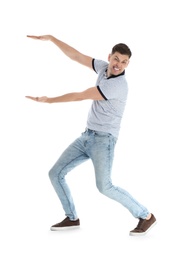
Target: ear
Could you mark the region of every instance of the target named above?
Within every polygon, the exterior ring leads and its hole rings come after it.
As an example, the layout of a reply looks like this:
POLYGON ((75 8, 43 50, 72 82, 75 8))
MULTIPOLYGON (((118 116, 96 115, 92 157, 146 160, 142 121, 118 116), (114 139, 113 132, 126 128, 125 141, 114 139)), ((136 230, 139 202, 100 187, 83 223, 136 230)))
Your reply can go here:
POLYGON ((130 61, 130 59, 129 59, 126 67, 129 65, 130 61))
POLYGON ((110 61, 111 55, 110 53, 108 56, 108 61, 110 61))

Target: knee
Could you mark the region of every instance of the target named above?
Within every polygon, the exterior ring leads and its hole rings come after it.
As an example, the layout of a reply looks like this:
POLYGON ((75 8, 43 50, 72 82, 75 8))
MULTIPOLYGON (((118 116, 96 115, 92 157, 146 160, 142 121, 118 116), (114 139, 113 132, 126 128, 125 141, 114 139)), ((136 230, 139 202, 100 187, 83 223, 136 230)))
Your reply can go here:
POLYGON ((61 170, 57 168, 57 169, 54 167, 50 169, 48 173, 49 177, 51 181, 51 182, 60 181, 64 178, 64 174, 62 170, 61 172, 61 170))
POLYGON ((50 169, 48 173, 48 175, 51 181, 53 178, 53 174, 54 176, 52 169, 50 169))
POLYGON ((53 168, 49 170, 48 174, 51 182, 55 180, 57 178, 58 174, 55 173, 57 172, 53 170, 53 168))
POLYGON ((102 183, 96 183, 97 188, 100 193, 106 196, 108 196, 108 189, 107 185, 106 185, 102 183))

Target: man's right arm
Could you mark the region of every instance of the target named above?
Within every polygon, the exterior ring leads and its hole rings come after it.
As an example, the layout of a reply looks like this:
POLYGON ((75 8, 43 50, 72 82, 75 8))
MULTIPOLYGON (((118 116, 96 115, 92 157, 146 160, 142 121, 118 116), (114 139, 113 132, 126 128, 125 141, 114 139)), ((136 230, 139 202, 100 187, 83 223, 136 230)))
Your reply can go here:
POLYGON ((37 36, 28 35, 26 36, 33 39, 44 40, 49 40, 55 44, 63 53, 71 59, 79 63, 92 69, 92 57, 85 55, 81 53, 74 48, 51 35, 47 35, 37 36))

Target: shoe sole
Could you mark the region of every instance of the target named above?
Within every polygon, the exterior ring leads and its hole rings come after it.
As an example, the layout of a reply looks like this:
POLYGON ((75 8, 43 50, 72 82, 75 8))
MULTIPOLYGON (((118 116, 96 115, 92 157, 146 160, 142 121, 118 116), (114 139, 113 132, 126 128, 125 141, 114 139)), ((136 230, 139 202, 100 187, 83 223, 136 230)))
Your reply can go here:
POLYGON ((156 221, 144 232, 139 233, 135 232, 130 232, 129 235, 132 236, 142 236, 147 234, 151 229, 153 227, 157 224, 157 221, 156 221))
POLYGON ((67 227, 51 227, 50 230, 53 231, 62 231, 76 229, 80 228, 80 226, 71 226, 67 227))

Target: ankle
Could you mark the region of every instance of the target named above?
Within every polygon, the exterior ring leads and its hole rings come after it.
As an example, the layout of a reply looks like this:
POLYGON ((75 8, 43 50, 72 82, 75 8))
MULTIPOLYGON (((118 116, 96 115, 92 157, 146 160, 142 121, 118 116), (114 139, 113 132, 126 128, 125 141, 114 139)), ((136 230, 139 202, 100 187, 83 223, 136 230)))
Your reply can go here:
POLYGON ((149 220, 151 218, 152 214, 151 213, 147 215, 149 216, 146 217, 146 220, 149 220))

